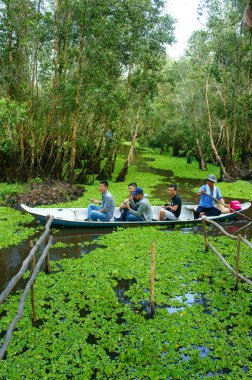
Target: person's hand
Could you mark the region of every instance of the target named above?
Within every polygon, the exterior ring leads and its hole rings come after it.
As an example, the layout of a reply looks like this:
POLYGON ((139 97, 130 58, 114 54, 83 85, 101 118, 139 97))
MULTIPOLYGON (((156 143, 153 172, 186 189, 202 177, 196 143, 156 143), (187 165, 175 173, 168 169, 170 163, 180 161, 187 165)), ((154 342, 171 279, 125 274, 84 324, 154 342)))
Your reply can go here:
POLYGON ((94 198, 91 199, 92 203, 95 203, 93 204, 98 203, 100 202, 94 198))
POLYGON ((206 191, 202 190, 197 194, 202 195, 206 193, 204 192, 206 191))
POLYGON ((130 208, 130 204, 128 203, 126 203, 125 206, 129 211, 130 208))

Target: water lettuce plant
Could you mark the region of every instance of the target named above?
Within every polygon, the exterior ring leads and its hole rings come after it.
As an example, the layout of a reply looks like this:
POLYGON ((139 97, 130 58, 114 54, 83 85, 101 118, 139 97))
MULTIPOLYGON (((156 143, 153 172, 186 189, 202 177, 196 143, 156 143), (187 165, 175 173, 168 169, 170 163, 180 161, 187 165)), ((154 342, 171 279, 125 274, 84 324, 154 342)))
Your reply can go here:
MULTIPOLYGON (((70 259, 52 263, 53 271, 51 275, 39 274, 35 287, 37 313, 40 321, 32 328, 30 304, 27 300, 24 317, 19 323, 0 368, 1 379, 115 379, 247 379, 252 377, 251 348, 251 286, 241 283, 238 291, 234 291, 234 279, 212 252, 204 252, 202 236, 148 227, 119 229, 111 234, 102 236, 98 242, 106 248, 98 248, 76 260, 70 259), (149 316, 149 298, 150 249, 152 240, 156 242, 155 300, 155 318, 149 316)), ((1 308, 0 343, 3 342, 4 333, 15 312, 20 294, 15 294, 1 308)), ((225 238, 211 237, 213 243, 233 266, 235 261, 235 243, 225 238)), ((251 252, 247 247, 242 246, 240 269, 245 276, 252 276, 251 252)))
POLYGON ((226 182, 218 183, 218 187, 219 187, 224 197, 227 197, 233 199, 237 198, 240 199, 245 199, 251 201, 252 201, 252 183, 248 181, 243 181, 239 180, 230 184, 231 183, 224 183, 226 182))
POLYGON ((12 209, 8 207, 0 207, 0 249, 5 248, 11 245, 19 244, 22 240, 26 239, 35 232, 35 228, 27 227, 25 225, 33 220, 32 216, 28 214, 23 215, 18 211, 12 209))

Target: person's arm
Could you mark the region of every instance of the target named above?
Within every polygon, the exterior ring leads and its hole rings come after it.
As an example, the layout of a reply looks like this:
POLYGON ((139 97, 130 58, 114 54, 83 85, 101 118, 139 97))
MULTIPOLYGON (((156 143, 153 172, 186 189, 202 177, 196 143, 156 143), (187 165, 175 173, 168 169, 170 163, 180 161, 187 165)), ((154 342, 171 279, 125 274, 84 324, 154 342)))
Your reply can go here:
POLYGON ((105 196, 104 199, 104 204, 103 209, 100 209, 99 212, 106 213, 107 213, 107 211, 111 206, 112 202, 112 198, 110 197, 105 196))
POLYGON ((119 210, 126 208, 127 203, 131 202, 130 201, 129 198, 126 198, 124 201, 124 203, 123 201, 119 207, 119 210))
POLYGON ((178 205, 174 205, 172 206, 168 206, 167 208, 172 211, 176 211, 178 207, 178 205))
POLYGON ((137 210, 133 210, 128 203, 127 208, 131 214, 132 213, 134 215, 139 216, 143 216, 144 210, 145 212, 145 205, 142 203, 140 203, 138 208, 137 210))
POLYGON ((98 200, 97 200, 94 198, 92 198, 91 201, 92 203, 97 204, 101 204, 102 202, 98 200))
POLYGON ((225 202, 221 195, 219 188, 217 188, 217 196, 216 197, 220 202, 225 203, 225 202))
POLYGON ((205 186, 201 186, 197 194, 199 196, 203 196, 201 195, 205 194, 205 186))
POLYGON ((133 199, 129 201, 130 208, 134 210, 138 209, 137 208, 137 206, 133 199))
POLYGON ((178 200, 174 200, 173 202, 174 204, 167 207, 167 209, 168 209, 175 212, 178 208, 180 201, 178 200))

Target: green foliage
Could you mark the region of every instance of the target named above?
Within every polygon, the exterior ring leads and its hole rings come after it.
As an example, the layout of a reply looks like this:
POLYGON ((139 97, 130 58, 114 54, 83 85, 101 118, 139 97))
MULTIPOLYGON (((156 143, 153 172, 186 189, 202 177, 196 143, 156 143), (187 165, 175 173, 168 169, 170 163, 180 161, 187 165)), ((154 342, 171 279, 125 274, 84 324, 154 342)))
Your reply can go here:
POLYGON ((27 239, 30 235, 34 234, 35 230, 34 228, 25 227, 25 225, 33 220, 32 216, 28 214, 22 215, 20 212, 7 207, 0 207, 0 221, 1 219, 0 228, 0 249, 5 248, 11 245, 17 245, 25 239, 27 239))
POLYGON ((0 148, 3 152, 7 152, 13 149, 15 145, 18 136, 17 135, 16 126, 26 118, 27 114, 27 104, 21 103, 4 98, 0 98, 0 148))
MULTIPOLYGON (((199 163, 195 160, 191 161, 193 162, 188 165, 186 157, 181 158, 177 157, 174 157, 168 152, 159 155, 157 150, 146 150, 147 153, 144 153, 144 157, 150 158, 153 160, 149 162, 148 161, 148 165, 154 168, 158 169, 171 170, 174 177, 188 178, 199 179, 206 179, 206 172, 199 169, 199 163)), ((218 177, 219 175, 219 167, 209 164, 208 165, 208 172, 210 172, 218 177)))
POLYGON ((69 243, 67 244, 62 242, 58 242, 54 244, 51 246, 51 249, 55 248, 54 249, 62 248, 73 247, 74 245, 73 243, 69 243))
POLYGON ((29 189, 29 185, 27 184, 22 184, 18 183, 10 184, 4 182, 0 182, 0 201, 6 196, 14 194, 23 193, 27 192, 29 189))
POLYGON ((218 187, 220 188, 221 192, 224 197, 228 197, 233 199, 236 198, 241 199, 245 199, 251 201, 252 199, 252 183, 248 181, 237 181, 230 184, 231 183, 227 183, 221 182, 223 183, 218 183, 218 187))
POLYGON ((222 165, 223 179, 248 178, 248 173, 251 177, 252 162, 250 153, 252 144, 251 123, 251 108, 248 104, 251 100, 250 90, 251 86, 250 65, 251 60, 248 34, 244 28, 237 28, 246 6, 246 1, 228 1, 202 0, 199 6, 204 12, 204 29, 195 31, 190 38, 185 56, 178 61, 167 60, 167 63, 163 70, 163 79, 159 85, 159 91, 149 107, 149 116, 147 133, 144 137, 146 143, 164 150, 172 146, 174 150, 183 149, 200 159, 204 168, 205 162, 211 159, 222 165))
MULTIPOLYGON (((51 275, 39 274, 35 284, 36 307, 39 320, 36 327, 32 327, 30 302, 26 304, 24 316, 20 321, 8 348, 7 358, 1 362, 0 375, 2 379, 22 378, 29 379, 49 378, 118 379, 198 379, 211 377, 221 379, 247 379, 252 376, 250 327, 251 289, 248 284, 239 284, 239 291, 233 291, 234 279, 212 252, 204 253, 202 236, 160 230, 152 227, 132 229, 120 229, 99 239, 99 243, 107 248, 98 249, 79 259, 62 260, 59 268, 56 262, 52 263, 53 271, 51 275), (149 281, 150 265, 150 247, 153 239, 156 245, 155 280, 155 318, 149 318, 150 285, 149 281)), ((0 310, 2 314, 0 330, 1 338, 16 311, 19 294, 9 298, 0 310)), ((210 238, 231 264, 235 264, 235 243, 225 238, 210 238)), ((251 276, 252 270, 249 250, 242 245, 240 269, 245 276, 251 276)))
POLYGON ((16 179, 21 173, 12 170, 25 165, 28 170, 22 173, 24 178, 37 177, 45 178, 52 177, 74 179, 75 169, 77 174, 83 173, 82 182, 90 173, 99 174, 102 168, 109 179, 113 171, 113 161, 123 139, 130 136, 132 128, 135 124, 138 102, 144 103, 140 117, 141 125, 146 112, 145 105, 156 93, 162 67, 165 61, 165 45, 174 42, 173 19, 164 13, 164 1, 139 0, 122 2, 118 0, 50 2, 43 0, 39 2, 31 1, 18 4, 3 0, 1 9, 0 32, 1 52, 0 82, 3 98, 0 102, 0 119, 6 121, 5 129, 13 138, 5 142, 3 159, 7 161, 11 151, 10 143, 14 142, 12 158, 1 170, 0 175, 5 180, 10 177, 16 179), (9 128, 9 119, 14 121, 14 116, 5 111, 6 117, 2 119, 1 104, 10 98, 8 105, 15 105, 18 110, 24 108, 28 111, 26 120, 18 116, 9 128), (107 165, 101 166, 101 161, 106 157, 107 165), (109 132, 112 138, 106 138, 109 132))

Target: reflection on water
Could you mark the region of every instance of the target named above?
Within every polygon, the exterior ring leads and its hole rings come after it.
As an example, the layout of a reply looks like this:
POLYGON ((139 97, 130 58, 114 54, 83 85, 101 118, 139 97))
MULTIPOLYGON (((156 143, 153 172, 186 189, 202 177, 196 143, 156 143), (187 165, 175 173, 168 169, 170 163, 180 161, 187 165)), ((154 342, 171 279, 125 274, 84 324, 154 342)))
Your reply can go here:
MULTIPOLYGON (((55 261, 67 258, 77 258, 84 254, 86 254, 97 247, 97 245, 93 244, 89 247, 82 244, 86 242, 91 242, 97 239, 101 234, 101 230, 69 229, 65 228, 53 233, 54 239, 53 244, 59 242, 72 245, 63 249, 61 248, 54 248, 50 249, 50 260, 55 261)), ((11 247, 0 250, 0 292, 2 292, 10 280, 19 270, 23 262, 29 253, 30 249, 29 240, 15 247, 11 247)), ((14 289, 14 291, 18 289, 23 288, 26 283, 26 280, 21 279, 14 289)), ((42 244, 36 258, 36 263, 39 257, 45 246, 46 245, 42 244)), ((41 233, 36 235, 32 238, 36 241, 41 234, 41 233)), ((102 234, 111 232, 113 230, 106 229, 102 234)), ((45 271, 45 263, 42 264, 41 271, 45 271)))

